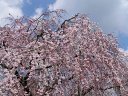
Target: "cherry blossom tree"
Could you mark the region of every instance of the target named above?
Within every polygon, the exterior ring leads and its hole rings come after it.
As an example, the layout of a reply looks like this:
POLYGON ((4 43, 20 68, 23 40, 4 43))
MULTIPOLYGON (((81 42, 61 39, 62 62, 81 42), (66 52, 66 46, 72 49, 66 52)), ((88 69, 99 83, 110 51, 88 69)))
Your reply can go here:
POLYGON ((124 54, 120 52, 118 47, 118 43, 115 37, 111 34, 104 34, 102 31, 95 23, 91 22, 87 16, 82 14, 78 14, 66 20, 63 19, 64 10, 58 10, 52 11, 43 12, 40 17, 35 19, 23 17, 16 19, 11 16, 8 19, 10 20, 10 24, 0 28, 0 90, 0 96, 127 96, 128 92, 128 68, 126 60, 124 54))

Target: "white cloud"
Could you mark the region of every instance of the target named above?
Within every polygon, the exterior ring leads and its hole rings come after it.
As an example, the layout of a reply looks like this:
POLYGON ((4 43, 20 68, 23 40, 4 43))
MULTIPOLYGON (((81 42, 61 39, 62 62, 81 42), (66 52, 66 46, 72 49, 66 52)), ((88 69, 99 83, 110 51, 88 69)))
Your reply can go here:
POLYGON ((0 13, 1 11, 0 16, 0 25, 2 26, 8 22, 4 19, 9 16, 10 13, 13 17, 17 17, 18 15, 18 17, 23 16, 23 13, 21 7, 22 9, 23 0, 0 0, 0 13))
POLYGON ((72 15, 78 13, 84 13, 88 15, 92 20, 98 22, 101 27, 107 32, 118 32, 120 31, 128 34, 128 10, 127 12, 128 8, 128 1, 126 0, 55 0, 57 1, 53 4, 48 6, 50 10, 61 9, 65 9, 68 13, 68 14, 72 15))
POLYGON ((128 67, 128 50, 125 50, 121 48, 119 48, 119 50, 122 54, 122 58, 123 56, 122 61, 123 59, 124 63, 125 61, 128 67), (124 56, 125 56, 125 57, 124 58, 124 56))
POLYGON ((119 51, 124 53, 128 54, 128 50, 125 50, 121 48, 119 48, 119 51))
POLYGON ((123 54, 121 55, 120 53, 121 58, 125 63, 127 66, 128 68, 128 50, 125 50, 121 48, 119 48, 119 51, 123 54))
POLYGON ((34 17, 33 15, 32 18, 37 18, 42 14, 43 8, 37 8, 35 11, 34 17))

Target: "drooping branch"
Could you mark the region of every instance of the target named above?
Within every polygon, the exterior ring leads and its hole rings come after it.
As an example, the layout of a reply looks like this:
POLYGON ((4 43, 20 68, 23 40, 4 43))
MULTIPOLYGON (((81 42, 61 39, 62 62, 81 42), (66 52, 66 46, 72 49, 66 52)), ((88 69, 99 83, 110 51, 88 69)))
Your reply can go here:
POLYGON ((63 21, 63 23, 59 26, 61 27, 57 27, 59 28, 55 31, 57 32, 62 28, 63 29, 64 28, 66 23, 78 17, 79 15, 79 13, 69 19, 63 21))

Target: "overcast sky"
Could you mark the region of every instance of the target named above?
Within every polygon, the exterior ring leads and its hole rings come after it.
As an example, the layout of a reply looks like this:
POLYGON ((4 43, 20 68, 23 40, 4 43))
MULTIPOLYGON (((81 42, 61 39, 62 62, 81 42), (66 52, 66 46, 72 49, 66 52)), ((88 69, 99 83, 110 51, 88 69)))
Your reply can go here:
POLYGON ((42 10, 51 9, 49 10, 59 9, 61 8, 66 10, 67 11, 69 16, 71 16, 77 13, 83 13, 90 17, 91 20, 98 23, 98 25, 102 28, 104 32, 108 33, 113 32, 115 32, 119 40, 120 46, 122 48, 126 50, 128 50, 128 0, 0 0, 0 13, 1 11, 0 18, 0 23, 1 25, 5 23, 4 19, 3 18, 7 17, 10 12, 14 17, 18 17, 23 16, 23 15, 32 17, 33 16, 35 17, 39 15, 42 11, 42 10))

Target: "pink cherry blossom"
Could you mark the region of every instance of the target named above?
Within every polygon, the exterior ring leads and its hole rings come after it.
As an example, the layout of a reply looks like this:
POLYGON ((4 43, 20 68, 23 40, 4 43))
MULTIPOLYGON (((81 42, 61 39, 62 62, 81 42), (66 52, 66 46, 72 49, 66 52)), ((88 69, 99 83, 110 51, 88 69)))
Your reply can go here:
POLYGON ((86 15, 78 14, 66 20, 61 19, 65 11, 63 10, 57 10, 55 11, 50 11, 42 13, 40 17, 36 19, 23 17, 18 19, 10 18, 12 24, 8 25, 4 27, 0 27, 0 81, 0 96, 108 96, 109 92, 113 92, 112 95, 117 93, 117 96, 127 96, 128 92, 128 78, 128 71, 126 56, 121 53, 118 47, 118 44, 116 39, 113 35, 109 34, 104 34, 100 28, 95 23, 90 21, 90 20, 86 15))

